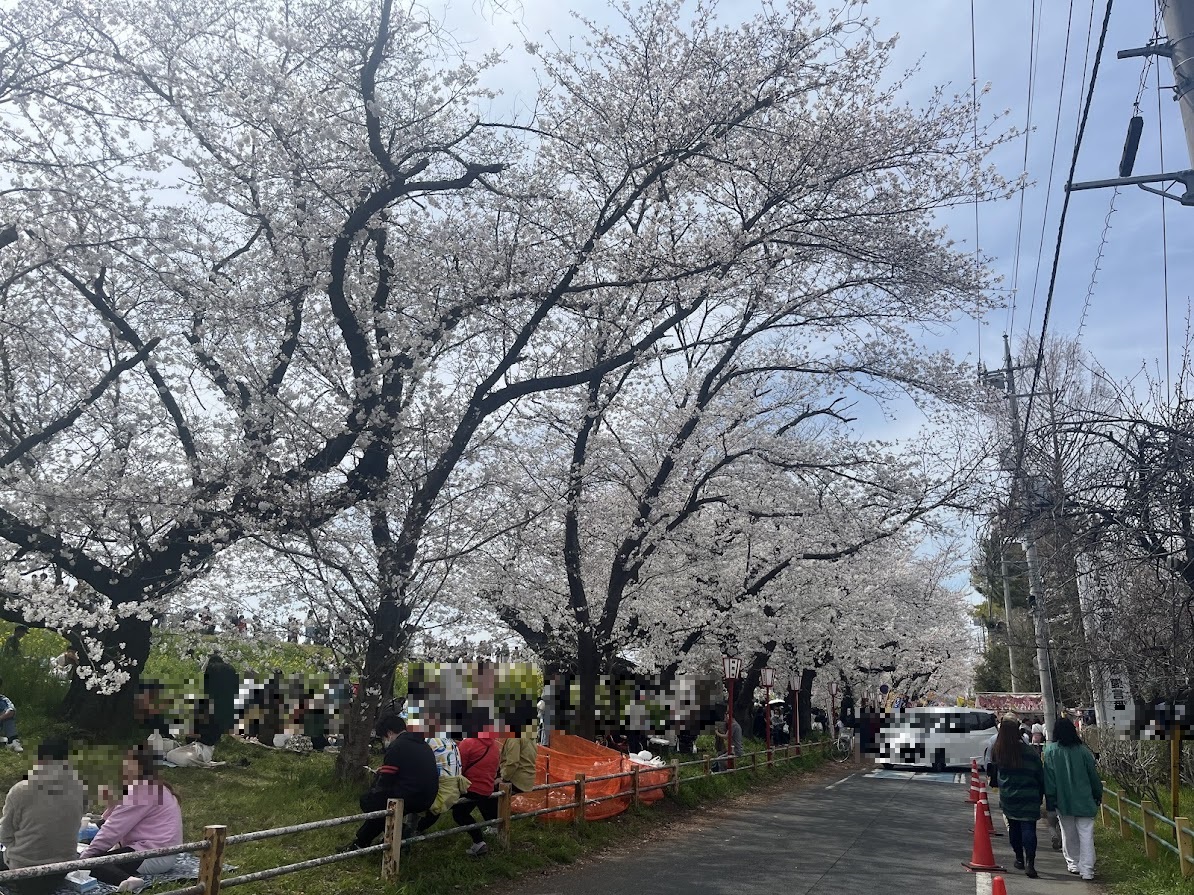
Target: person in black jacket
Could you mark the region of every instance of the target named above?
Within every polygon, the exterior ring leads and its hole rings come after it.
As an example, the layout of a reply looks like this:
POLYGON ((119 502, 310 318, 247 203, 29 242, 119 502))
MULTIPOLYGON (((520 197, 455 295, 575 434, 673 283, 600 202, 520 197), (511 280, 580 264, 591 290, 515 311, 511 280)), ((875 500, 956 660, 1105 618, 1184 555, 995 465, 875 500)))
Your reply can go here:
MULTIPOLYGON (((405 722, 396 715, 385 715, 377 722, 375 733, 382 741, 385 749, 382 766, 375 772, 372 784, 358 802, 363 813, 386 809, 388 799, 403 799, 405 816, 417 815, 430 809, 439 791, 439 770, 434 753, 427 744, 422 733, 407 730, 405 722)), ((384 831, 385 818, 373 818, 365 821, 360 827, 354 840, 339 851, 350 851, 367 847, 384 831)))

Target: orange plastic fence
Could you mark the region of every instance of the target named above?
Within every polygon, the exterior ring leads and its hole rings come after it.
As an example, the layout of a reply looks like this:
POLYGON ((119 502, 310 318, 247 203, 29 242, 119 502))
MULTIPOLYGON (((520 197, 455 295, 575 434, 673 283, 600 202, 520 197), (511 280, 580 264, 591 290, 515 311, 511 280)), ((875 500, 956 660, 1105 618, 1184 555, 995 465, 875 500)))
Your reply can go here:
MULTIPOLYGON (((633 771, 636 764, 620 753, 595 744, 585 739, 553 730, 550 748, 539 746, 536 773, 536 785, 574 781, 577 775, 584 773, 586 779, 633 771)), ((617 795, 624 796, 586 805, 585 819, 603 819, 614 816, 626 810, 632 801, 633 779, 628 776, 586 783, 586 800, 617 795)), ((514 814, 575 803, 575 787, 560 787, 554 789, 514 795, 511 806, 514 814)), ((667 783, 670 779, 670 767, 656 770, 641 770, 639 776, 640 788, 667 783)), ((571 808, 541 816, 545 821, 572 821, 574 812, 571 808)), ((664 791, 657 789, 640 793, 640 801, 649 803, 662 799, 664 791)))

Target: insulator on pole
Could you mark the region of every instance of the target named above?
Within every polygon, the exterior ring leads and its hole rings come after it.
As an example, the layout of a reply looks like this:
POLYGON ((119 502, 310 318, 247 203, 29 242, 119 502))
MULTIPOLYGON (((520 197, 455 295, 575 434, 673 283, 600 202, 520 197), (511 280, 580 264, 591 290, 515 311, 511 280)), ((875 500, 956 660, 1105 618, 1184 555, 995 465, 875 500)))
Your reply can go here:
POLYGON ((1135 114, 1130 120, 1119 166, 1119 176, 1122 178, 1131 177, 1144 125, 1143 117, 1135 114))

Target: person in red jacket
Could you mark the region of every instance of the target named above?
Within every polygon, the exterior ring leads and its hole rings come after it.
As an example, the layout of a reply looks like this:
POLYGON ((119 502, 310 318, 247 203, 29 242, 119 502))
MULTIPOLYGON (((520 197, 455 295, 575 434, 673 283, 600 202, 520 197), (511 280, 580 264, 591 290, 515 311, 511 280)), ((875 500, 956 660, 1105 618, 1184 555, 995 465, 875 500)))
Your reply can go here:
MULTIPOLYGON (((486 736, 482 725, 477 726, 478 735, 468 737, 460 741, 459 748, 462 775, 468 779, 470 786, 466 793, 452 808, 452 816, 458 826, 466 826, 475 823, 474 811, 478 810, 485 821, 496 820, 498 812, 498 799, 494 792, 501 750, 500 742, 490 734, 486 736)), ((468 850, 468 854, 478 858, 488 852, 481 830, 473 829, 468 832, 474 843, 468 850)))

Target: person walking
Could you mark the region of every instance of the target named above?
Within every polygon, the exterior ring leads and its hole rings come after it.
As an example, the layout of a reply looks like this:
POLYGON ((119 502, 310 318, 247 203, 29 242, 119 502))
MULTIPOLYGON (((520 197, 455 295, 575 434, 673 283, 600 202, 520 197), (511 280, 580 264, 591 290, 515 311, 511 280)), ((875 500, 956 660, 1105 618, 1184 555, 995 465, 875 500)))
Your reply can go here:
POLYGON ((1080 875, 1083 880, 1092 880, 1094 876, 1094 821, 1099 809, 1103 790, 1093 753, 1082 741, 1071 719, 1062 716, 1055 722, 1052 739, 1044 748, 1045 801, 1047 810, 1057 810, 1061 828, 1062 850, 1069 872, 1080 875))
POLYGON ((1021 738, 1019 722, 1013 718, 1005 718, 1001 723, 992 754, 993 769, 989 776, 998 782, 1001 809, 1008 823, 1009 840, 1015 854, 1015 869, 1024 869, 1028 878, 1038 878, 1035 863, 1037 848, 1036 824, 1040 817, 1045 788, 1043 764, 1035 749, 1021 738))

